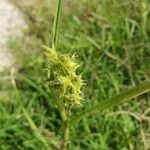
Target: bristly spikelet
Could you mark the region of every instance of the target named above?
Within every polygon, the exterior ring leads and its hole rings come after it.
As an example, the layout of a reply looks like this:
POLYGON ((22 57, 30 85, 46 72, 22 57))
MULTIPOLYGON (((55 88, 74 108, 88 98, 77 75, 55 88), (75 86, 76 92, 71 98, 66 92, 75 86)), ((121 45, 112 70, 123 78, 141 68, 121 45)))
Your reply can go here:
POLYGON ((63 54, 53 49, 46 46, 42 46, 44 47, 44 58, 43 60, 45 64, 45 69, 47 73, 48 81, 48 83, 50 87, 55 93, 66 109, 70 110, 71 109, 81 106, 82 94, 82 93, 81 89, 84 84, 83 79, 82 81, 81 75, 77 75, 76 71, 79 66, 75 61, 75 57, 74 54, 71 58, 68 54, 63 54))

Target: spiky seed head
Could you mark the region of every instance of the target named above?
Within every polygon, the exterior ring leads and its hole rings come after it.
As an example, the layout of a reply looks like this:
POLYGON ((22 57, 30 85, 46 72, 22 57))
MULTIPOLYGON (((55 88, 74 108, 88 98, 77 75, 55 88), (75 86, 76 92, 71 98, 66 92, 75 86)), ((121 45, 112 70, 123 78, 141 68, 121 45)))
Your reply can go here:
POLYGON ((76 71, 79 66, 75 61, 75 56, 74 54, 71 58, 68 54, 63 54, 53 49, 46 46, 44 46, 44 57, 45 69, 47 73, 49 81, 49 85, 55 93, 56 94, 57 94, 59 99, 64 105, 64 107, 70 110, 77 107, 81 106, 82 94, 82 93, 81 89, 84 84, 84 83, 80 74, 79 76, 76 71))

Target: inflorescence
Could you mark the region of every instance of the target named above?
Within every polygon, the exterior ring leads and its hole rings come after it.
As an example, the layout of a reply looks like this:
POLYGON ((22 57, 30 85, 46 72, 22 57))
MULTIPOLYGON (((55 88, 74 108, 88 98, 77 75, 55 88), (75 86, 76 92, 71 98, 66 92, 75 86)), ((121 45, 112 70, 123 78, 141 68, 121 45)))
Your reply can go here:
POLYGON ((82 106, 81 105, 82 95, 82 93, 81 89, 84 84, 83 79, 82 81, 81 75, 77 75, 77 68, 80 66, 75 62, 75 58, 74 54, 71 58, 68 54, 63 54, 59 52, 54 49, 44 46, 44 58, 43 60, 45 65, 45 69, 47 74, 48 82, 48 84, 50 88, 54 93, 54 95, 57 95, 57 98, 61 101, 65 108, 70 110, 71 109, 82 106))

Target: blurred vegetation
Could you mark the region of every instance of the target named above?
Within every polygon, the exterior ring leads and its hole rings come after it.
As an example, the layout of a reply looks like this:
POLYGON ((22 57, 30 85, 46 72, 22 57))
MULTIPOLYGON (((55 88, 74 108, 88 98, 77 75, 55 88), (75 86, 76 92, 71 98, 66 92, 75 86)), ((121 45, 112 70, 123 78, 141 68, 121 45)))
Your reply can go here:
MULTIPOLYGON (((148 0, 102 0, 79 0, 73 1, 69 0, 65 0, 60 32, 59 45, 58 49, 64 53, 78 54, 78 60, 81 65, 79 72, 83 72, 83 76, 86 83, 84 90, 85 97, 83 111, 86 106, 95 104, 115 95, 126 89, 131 87, 144 81, 150 81, 150 4, 148 0)), ((12 75, 9 71, 1 73, 0 110, 0 149, 5 150, 16 149, 20 150, 27 149, 39 150, 44 149, 43 145, 35 135, 27 121, 21 109, 20 101, 43 135, 50 143, 53 141, 51 149, 58 149, 61 147, 60 138, 61 133, 60 126, 60 118, 59 114, 52 104, 50 96, 46 94, 48 90, 43 82, 42 67, 39 63, 39 58, 42 50, 41 45, 44 44, 51 46, 53 16, 54 16, 55 1, 51 0, 36 0, 35 3, 27 4, 22 1, 16 0, 11 0, 22 11, 29 26, 28 30, 24 31, 24 37, 20 39, 14 39, 9 42, 9 46, 12 50, 17 61, 16 66, 18 72, 24 77, 22 78, 17 77, 16 82, 18 89, 18 94, 13 87, 13 82, 12 75), (12 80, 6 80, 8 75, 12 80)), ((82 149, 89 150, 106 150, 110 149, 115 150, 142 150, 150 148, 149 142, 150 138, 150 121, 148 109, 150 106, 150 94, 145 94, 138 98, 140 101, 132 101, 123 105, 108 110, 100 114, 93 114, 80 122, 77 127, 71 130, 70 150, 78 150, 82 149)))

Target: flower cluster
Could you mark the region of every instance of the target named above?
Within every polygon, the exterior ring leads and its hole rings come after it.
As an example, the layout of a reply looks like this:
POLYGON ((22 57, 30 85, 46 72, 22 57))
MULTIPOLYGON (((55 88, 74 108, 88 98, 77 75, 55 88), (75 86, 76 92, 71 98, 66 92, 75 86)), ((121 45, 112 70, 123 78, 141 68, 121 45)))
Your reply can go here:
POLYGON ((81 106, 82 94, 81 89, 84 84, 82 79, 81 76, 82 75, 77 75, 76 71, 79 66, 75 61, 75 57, 74 54, 71 58, 68 54, 63 54, 51 48, 44 46, 44 59, 45 67, 47 74, 48 79, 48 83, 50 87, 55 93, 60 101, 62 101, 63 104, 66 109, 70 109, 75 108, 81 106))

